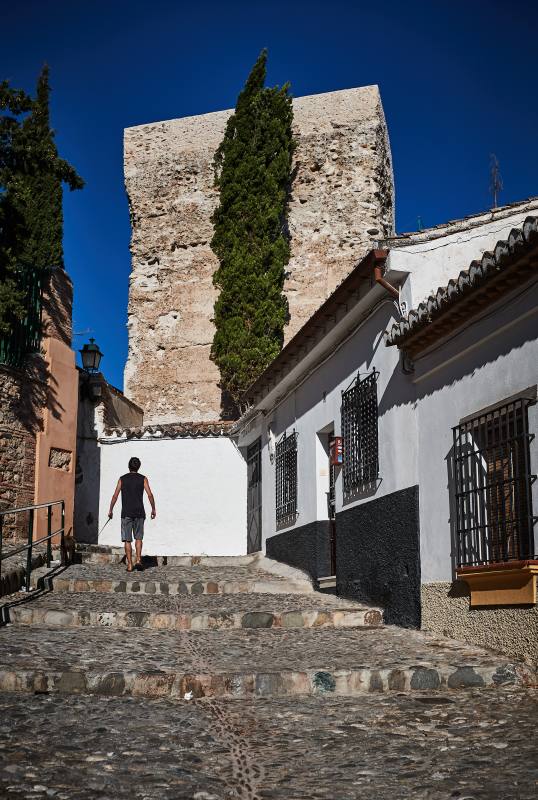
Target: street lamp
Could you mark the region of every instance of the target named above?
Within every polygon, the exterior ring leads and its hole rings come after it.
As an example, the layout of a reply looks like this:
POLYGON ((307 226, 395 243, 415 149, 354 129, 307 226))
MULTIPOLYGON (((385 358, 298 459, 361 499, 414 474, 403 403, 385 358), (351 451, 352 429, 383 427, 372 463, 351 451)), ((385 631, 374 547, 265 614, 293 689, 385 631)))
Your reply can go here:
POLYGON ((100 350, 94 339, 90 337, 90 342, 84 345, 80 351, 83 368, 87 373, 94 374, 99 371, 100 362, 103 355, 100 350))

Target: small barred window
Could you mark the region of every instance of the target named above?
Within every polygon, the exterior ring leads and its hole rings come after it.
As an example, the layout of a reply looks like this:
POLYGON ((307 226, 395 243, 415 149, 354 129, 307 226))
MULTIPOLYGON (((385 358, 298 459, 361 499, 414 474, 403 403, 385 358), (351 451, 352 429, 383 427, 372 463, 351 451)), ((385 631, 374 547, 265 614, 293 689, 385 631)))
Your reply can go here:
POLYGON ((276 445, 276 524, 291 523, 295 521, 297 513, 297 434, 295 430, 291 435, 283 435, 276 445))
POLYGON ((358 377, 352 386, 342 393, 341 422, 343 442, 343 486, 344 496, 349 496, 375 482, 379 475, 377 379, 378 374, 375 370, 361 381, 358 377))

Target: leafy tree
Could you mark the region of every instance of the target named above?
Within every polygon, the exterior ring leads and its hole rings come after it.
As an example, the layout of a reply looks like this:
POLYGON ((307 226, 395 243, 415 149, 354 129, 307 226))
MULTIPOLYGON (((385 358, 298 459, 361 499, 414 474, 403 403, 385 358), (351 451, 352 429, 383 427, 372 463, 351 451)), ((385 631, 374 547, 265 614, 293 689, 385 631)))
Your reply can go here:
POLYGON ((38 80, 36 96, 33 100, 20 90, 12 89, 6 81, 0 83, 0 111, 5 112, 0 118, 0 332, 8 333, 15 319, 24 317, 26 305, 24 293, 19 287, 17 276, 26 268, 45 270, 54 266, 63 266, 63 246, 62 182, 67 183, 71 190, 82 188, 83 182, 71 165, 59 157, 50 125, 49 106, 50 91, 48 66, 44 66, 38 80))
POLYGON ((228 120, 224 137, 214 157, 215 182, 220 191, 220 203, 213 215, 214 233, 211 245, 220 262, 212 280, 220 292, 214 308, 215 333, 210 356, 220 369, 224 407, 237 412, 240 397, 282 349, 285 324, 288 319, 288 305, 283 290, 285 270, 290 254, 286 220, 294 145, 292 134, 293 112, 289 86, 265 88, 267 50, 262 50, 238 98, 235 112, 228 120))

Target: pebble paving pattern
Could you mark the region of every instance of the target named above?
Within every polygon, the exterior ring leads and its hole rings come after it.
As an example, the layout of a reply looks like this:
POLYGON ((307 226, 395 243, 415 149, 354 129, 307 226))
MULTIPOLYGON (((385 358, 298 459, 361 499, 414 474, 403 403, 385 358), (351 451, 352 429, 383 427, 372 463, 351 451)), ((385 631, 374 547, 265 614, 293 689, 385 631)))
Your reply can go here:
POLYGON ((118 578, 125 580, 127 576, 131 580, 138 578, 145 581, 162 581, 173 583, 181 581, 186 582, 193 582, 200 581, 205 582, 215 580, 224 581, 228 580, 235 581, 257 579, 264 579, 273 580, 278 583, 280 579, 268 572, 248 565, 210 567, 202 564, 190 567, 186 566, 149 566, 144 568, 143 572, 127 574, 124 565, 106 564, 75 564, 66 569, 62 575, 63 579, 88 580, 118 580, 118 578))
POLYGON ((292 580, 274 575, 252 566, 225 566, 213 567, 202 565, 194 566, 150 566, 139 572, 127 573, 123 565, 107 564, 83 564, 70 566, 53 579, 52 586, 57 591, 84 592, 105 592, 168 595, 231 593, 246 592, 303 593, 312 591, 311 582, 303 578, 292 580))
MULTIPOLYGON (((190 632, 196 645, 217 658, 220 669, 243 671, 259 670, 312 669, 323 667, 328 669, 359 668, 365 665, 375 668, 396 668, 403 665, 418 665, 427 666, 443 663, 450 665, 492 666, 509 663, 503 657, 450 640, 439 640, 421 633, 390 626, 381 629, 259 630, 190 632)), ((149 670, 172 670, 180 666, 188 671, 196 667, 188 653, 178 648, 177 634, 171 631, 124 630, 88 628, 81 634, 78 630, 40 627, 38 637, 33 628, 10 626, 3 633, 2 666, 37 667, 60 665, 67 667, 121 669, 123 664, 149 670)))
POLYGON ((438 640, 418 632, 393 627, 377 629, 255 629, 181 632, 165 630, 85 628, 83 634, 76 628, 39 627, 39 637, 32 626, 12 626, 4 630, 0 672, 0 690, 13 689, 21 691, 49 690, 111 694, 180 695, 192 690, 198 696, 233 696, 323 693, 352 694, 374 691, 451 688, 528 683, 535 678, 527 667, 512 664, 501 656, 448 640, 438 640), (200 664, 199 653, 212 662, 209 669, 200 664))
MULTIPOLYGON (((233 595, 206 595, 181 597, 181 611, 195 611, 203 613, 243 611, 270 611, 277 607, 278 611, 347 609, 352 610, 365 607, 355 602, 333 596, 316 593, 306 595, 288 594, 239 594, 233 595)), ((64 593, 50 592, 24 605, 33 608, 67 608, 76 610, 113 611, 135 610, 144 611, 177 611, 177 597, 106 593, 71 593, 67 599, 64 593)), ((22 594, 8 598, 12 601, 27 599, 26 595, 22 594)))
POLYGON ((231 800, 238 797, 283 800, 537 800, 538 768, 535 733, 538 699, 536 690, 506 690, 399 694, 354 698, 304 698, 175 702, 164 700, 70 696, 0 694, 0 797, 10 800, 183 800, 231 800), (248 757, 239 771, 233 757, 233 749, 247 747, 248 757), (247 783, 255 787, 254 793, 242 790, 247 783))
MULTIPOLYGON (((524 688, 537 679, 529 666, 514 664, 494 652, 396 627, 313 627, 267 628, 268 619, 321 614, 345 607, 350 614, 365 610, 356 604, 310 591, 295 595, 300 583, 262 572, 262 582, 277 587, 283 594, 245 594, 129 593, 101 589, 93 592, 38 592, 32 597, 12 596, 11 605, 55 615, 55 626, 40 623, 0 627, 0 798, 10 800, 123 800, 180 800, 352 800, 537 800, 538 764, 534 735, 538 698, 536 689, 524 688), (106 615, 132 615, 133 623, 158 609, 163 619, 212 614, 248 616, 248 625, 239 629, 187 630, 106 627, 106 615), (62 627, 75 615, 101 614, 100 626, 62 627)), ((256 571, 251 565, 156 566, 148 585, 198 579, 210 582, 223 579, 241 584, 256 571)), ((124 566, 88 564, 63 571, 84 577, 67 583, 118 581, 124 566)))

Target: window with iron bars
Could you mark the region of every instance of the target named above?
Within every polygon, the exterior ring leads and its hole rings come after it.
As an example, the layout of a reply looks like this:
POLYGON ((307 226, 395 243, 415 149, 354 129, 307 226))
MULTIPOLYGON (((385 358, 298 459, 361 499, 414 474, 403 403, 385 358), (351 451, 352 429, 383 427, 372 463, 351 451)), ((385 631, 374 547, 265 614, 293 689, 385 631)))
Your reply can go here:
POLYGON ((528 408, 534 399, 520 397, 462 422, 453 429, 454 440, 455 524, 457 566, 474 566, 535 558, 534 527, 536 521, 532 509, 532 483, 537 476, 531 474, 529 445, 533 436, 529 433, 528 408))
POLYGON ((343 486, 344 496, 349 495, 375 482, 379 476, 377 379, 379 374, 374 370, 360 381, 359 375, 353 385, 342 393, 341 424, 343 443, 343 486))
POLYGON ((295 431, 287 437, 285 433, 277 443, 275 455, 276 465, 276 520, 278 524, 288 521, 295 521, 297 513, 297 434, 295 431))

